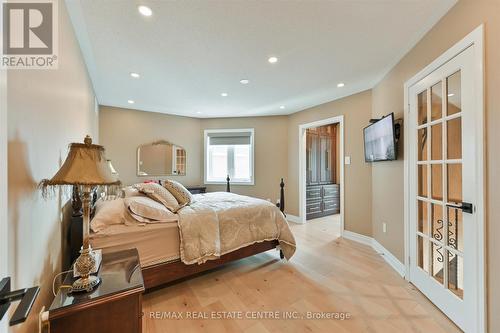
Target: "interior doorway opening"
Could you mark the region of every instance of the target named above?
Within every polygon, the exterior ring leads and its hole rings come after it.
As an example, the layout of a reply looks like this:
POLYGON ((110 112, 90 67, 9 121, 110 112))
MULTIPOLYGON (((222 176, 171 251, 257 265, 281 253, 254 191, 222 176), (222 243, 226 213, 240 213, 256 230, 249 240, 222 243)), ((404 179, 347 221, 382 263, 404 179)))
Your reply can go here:
POLYGON ((310 123, 299 125, 299 140, 300 144, 299 155, 300 220, 303 223, 328 223, 337 224, 338 236, 342 235, 344 227, 344 137, 343 115, 310 123))

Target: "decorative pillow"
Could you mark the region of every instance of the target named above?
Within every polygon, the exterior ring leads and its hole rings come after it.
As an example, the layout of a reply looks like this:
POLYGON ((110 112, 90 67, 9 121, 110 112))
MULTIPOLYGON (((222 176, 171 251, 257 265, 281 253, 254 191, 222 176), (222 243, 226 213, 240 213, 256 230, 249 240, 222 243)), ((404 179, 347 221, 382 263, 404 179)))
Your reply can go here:
POLYGON ((142 197, 137 196, 124 199, 124 204, 130 214, 136 219, 140 222, 145 223, 170 222, 177 221, 178 218, 176 214, 173 213, 160 203, 148 197, 142 197))
POLYGON ((122 189, 123 191, 123 196, 124 198, 142 196, 146 196, 146 195, 142 193, 137 189, 132 186, 127 186, 122 189))
POLYGON ((95 232, 99 232, 107 228, 108 226, 116 224, 122 224, 125 210, 124 205, 124 200, 121 198, 113 200, 98 200, 96 204, 96 210, 95 215, 90 223, 91 230, 95 232))
POLYGON ((170 193, 167 189, 156 183, 140 183, 133 186, 133 187, 141 192, 145 194, 149 197, 161 203, 171 211, 175 213, 181 207, 175 196, 170 193))
POLYGON ((194 200, 193 196, 183 185, 176 181, 170 180, 169 181, 168 179, 163 181, 163 185, 176 199, 181 205, 188 205, 194 202, 194 200))

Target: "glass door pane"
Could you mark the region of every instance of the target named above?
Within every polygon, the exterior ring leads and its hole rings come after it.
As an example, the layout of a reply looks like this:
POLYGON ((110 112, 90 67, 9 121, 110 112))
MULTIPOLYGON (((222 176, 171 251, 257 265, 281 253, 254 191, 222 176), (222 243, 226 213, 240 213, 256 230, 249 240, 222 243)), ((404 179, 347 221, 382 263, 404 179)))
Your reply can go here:
POLYGON ((442 117, 442 82, 440 81, 431 88, 431 120, 432 121, 439 119, 442 117))
POLYGON ((452 75, 447 78, 447 115, 450 115, 461 112, 462 105, 461 100, 461 72, 459 71, 452 75))
MULTIPOLYGON (((453 205, 461 205, 463 197, 462 184, 462 123, 461 110, 462 106, 461 95, 461 72, 459 71, 447 78, 447 118, 445 122, 446 126, 445 155, 446 153, 445 173, 446 171, 445 184, 446 191, 445 197, 448 204, 453 205)), ((447 243, 448 255, 448 281, 447 288, 460 298, 463 298, 463 251, 464 247, 463 236, 463 219, 462 210, 452 207, 447 207, 446 212, 448 224, 447 243)))
POLYGON ((463 236, 462 213, 459 209, 447 207, 446 204, 460 204, 462 200, 462 166, 461 159, 462 139, 460 79, 460 72, 457 72, 417 95, 417 127, 416 131, 417 141, 417 189, 418 199, 416 203, 417 207, 417 265, 427 274, 458 297, 463 297, 463 236))

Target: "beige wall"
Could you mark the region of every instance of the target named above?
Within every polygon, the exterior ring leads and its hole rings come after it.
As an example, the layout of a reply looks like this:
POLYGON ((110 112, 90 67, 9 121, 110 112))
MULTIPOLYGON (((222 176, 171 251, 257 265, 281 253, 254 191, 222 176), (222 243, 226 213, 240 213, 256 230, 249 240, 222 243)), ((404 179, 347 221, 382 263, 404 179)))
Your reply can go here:
POLYGON ((371 166, 364 161, 362 129, 367 125, 371 116, 371 91, 366 91, 354 95, 298 112, 289 116, 288 129, 288 177, 287 188, 288 212, 294 215, 299 215, 299 144, 298 131, 299 125, 315 121, 340 115, 344 115, 344 147, 345 155, 351 157, 351 165, 345 165, 345 182, 344 186, 345 196, 345 210, 344 215, 345 229, 351 231, 370 236, 372 232, 371 225, 371 166))
POLYGON ((124 184, 128 185, 150 179, 158 179, 163 177, 146 176, 142 177, 137 176, 137 147, 143 144, 150 143, 160 140, 165 140, 182 147, 186 150, 187 158, 187 170, 185 176, 169 176, 169 178, 176 180, 186 185, 196 185, 202 183, 202 164, 199 160, 203 153, 201 142, 201 134, 200 120, 195 118, 175 116, 158 113, 145 112, 129 109, 101 106, 99 126, 100 142, 106 149, 107 158, 112 160, 113 165, 119 174, 119 178, 124 184))
MULTIPOLYGON (((285 178, 285 183, 287 183, 287 175, 288 171, 287 164, 288 150, 287 141, 287 116, 275 116, 271 117, 229 118, 203 119, 201 125, 202 129, 247 128, 254 128, 255 134, 255 174, 255 186, 243 185, 233 185, 230 190, 235 193, 257 197, 264 199, 270 199, 274 203, 279 197, 279 184, 281 178, 285 178)), ((206 188, 211 191, 221 190, 225 190, 225 185, 210 185, 206 188)), ((201 155, 201 161, 203 161, 203 155, 201 155)), ((289 195, 287 191, 285 199, 289 195)))
MULTIPOLYGON (((168 140, 185 148, 187 152, 187 176, 168 176, 187 185, 203 184, 203 153, 203 129, 255 128, 255 185, 232 185, 232 192, 276 201, 279 197, 279 179, 284 178, 286 186, 286 211, 293 215, 298 215, 298 152, 297 137, 299 124, 344 114, 346 137, 345 146, 347 155, 351 156, 352 164, 346 167, 346 208, 345 223, 348 230, 371 235, 370 202, 371 175, 370 166, 364 162, 362 131, 371 116, 371 93, 368 91, 287 116, 251 117, 199 119, 104 106, 100 107, 100 132, 101 144, 105 145, 107 157, 111 159, 123 183, 130 184, 152 178, 157 179, 163 177, 136 177, 136 148, 141 144, 162 139, 168 140)), ((225 185, 207 185, 209 191, 225 191, 225 185)))
MULTIPOLYGON (((497 127, 500 122, 500 66, 500 0, 461 0, 389 73, 373 90, 373 116, 379 116, 393 111, 402 116, 404 91, 403 93, 403 83, 482 23, 485 23, 485 45, 486 91, 485 95, 486 109, 486 153, 487 209, 486 214, 487 234, 488 301, 489 332, 500 332, 500 286, 495 282, 500 273, 500 262, 495 260, 500 252, 500 244, 496 239, 500 233, 500 213, 496 206, 500 201, 500 174, 500 155, 495 143, 500 141, 500 135, 497 127)), ((374 164, 372 177, 373 185, 373 233, 375 238, 402 261, 404 249, 403 238, 403 161, 374 164), (388 222, 387 234, 382 233, 381 222, 388 222)))
POLYGON ((9 70, 7 79, 8 109, 8 198, 9 272, 13 278, 13 288, 40 286, 41 291, 27 323, 11 328, 17 332, 37 332, 37 316, 42 305, 49 306, 52 300, 52 279, 61 269, 61 206, 69 197, 62 197, 58 194, 53 198, 46 200, 42 199, 36 185, 41 179, 53 176, 66 156, 69 142, 82 141, 86 134, 96 136, 98 116, 93 90, 71 25, 67 13, 64 1, 59 1, 59 70, 9 70))
MULTIPOLYGON (((186 149, 187 157, 187 169, 186 176, 168 176, 168 178, 175 179, 186 185, 194 185, 203 184, 204 139, 203 134, 204 129, 255 128, 255 185, 251 186, 243 185, 232 185, 232 192, 276 201, 279 196, 279 183, 281 177, 286 178, 287 174, 287 116, 268 117, 200 119, 103 106, 100 106, 100 132, 101 144, 105 145, 107 157, 112 160, 113 165, 119 173, 120 180, 125 184, 131 184, 149 179, 158 179, 166 177, 137 177, 136 172, 136 150, 139 145, 163 139, 169 141, 186 149)), ((225 190, 225 185, 207 185, 209 191, 225 190)))

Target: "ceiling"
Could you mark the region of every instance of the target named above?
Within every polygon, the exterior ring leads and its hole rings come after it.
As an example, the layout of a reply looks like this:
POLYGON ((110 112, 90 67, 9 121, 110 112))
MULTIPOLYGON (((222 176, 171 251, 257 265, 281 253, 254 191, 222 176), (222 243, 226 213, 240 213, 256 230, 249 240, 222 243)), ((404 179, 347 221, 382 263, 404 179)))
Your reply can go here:
POLYGON ((453 0, 293 1, 235 1, 185 0, 179 1, 103 0, 65 0, 95 89, 99 104, 194 117, 225 117, 287 114, 371 88, 377 83, 457 1, 453 0), (137 5, 148 5, 154 14, 149 17, 142 16, 137 9, 137 5), (270 56, 276 56, 279 62, 272 64, 267 62, 270 56), (131 78, 130 72, 138 72, 141 78, 131 78), (246 86, 240 83, 240 79, 248 79, 246 86), (346 83, 343 88, 336 87, 339 82, 346 83))

